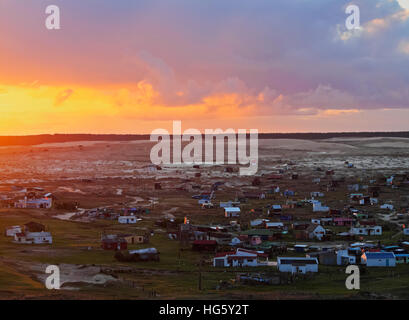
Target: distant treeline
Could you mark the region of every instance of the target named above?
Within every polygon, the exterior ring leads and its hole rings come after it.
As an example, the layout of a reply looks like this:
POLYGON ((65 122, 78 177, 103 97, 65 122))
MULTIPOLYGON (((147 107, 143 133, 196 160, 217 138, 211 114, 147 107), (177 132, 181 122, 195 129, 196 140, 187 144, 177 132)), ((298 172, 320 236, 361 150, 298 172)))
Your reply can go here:
MULTIPOLYGON (((138 135, 134 134, 54 134, 45 134, 43 135, 15 136, 0 136, 0 146, 25 146, 42 144, 47 143, 57 143, 83 141, 121 141, 144 140, 149 140, 151 135, 145 134, 138 135)), ((259 139, 304 139, 313 140, 335 138, 348 138, 355 137, 359 138, 380 137, 396 137, 409 138, 409 131, 404 131, 400 132, 344 132, 322 133, 259 133, 259 139)))

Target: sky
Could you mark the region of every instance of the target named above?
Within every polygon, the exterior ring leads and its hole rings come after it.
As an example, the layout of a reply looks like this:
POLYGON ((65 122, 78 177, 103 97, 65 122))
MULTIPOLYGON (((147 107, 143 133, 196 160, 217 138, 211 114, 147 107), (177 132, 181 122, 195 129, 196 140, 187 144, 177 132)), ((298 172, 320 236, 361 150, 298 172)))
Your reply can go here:
POLYGON ((0 0, 0 135, 18 135, 52 133, 148 133, 157 128, 171 129, 173 120, 181 120, 183 129, 194 128, 201 130, 208 128, 257 129, 262 132, 400 131, 409 129, 409 0, 115 0, 0 0), (58 5, 61 13, 61 30, 47 30, 45 26, 47 5, 58 5), (345 8, 350 4, 359 5, 361 29, 347 31, 345 8))

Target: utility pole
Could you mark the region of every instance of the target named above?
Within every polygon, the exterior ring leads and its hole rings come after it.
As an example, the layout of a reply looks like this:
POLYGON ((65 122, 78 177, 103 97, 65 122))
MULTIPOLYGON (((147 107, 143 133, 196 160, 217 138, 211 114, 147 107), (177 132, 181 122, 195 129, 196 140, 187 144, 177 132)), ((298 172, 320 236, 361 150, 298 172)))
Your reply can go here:
POLYGON ((201 269, 202 265, 202 258, 199 263, 199 271, 198 286, 199 291, 203 290, 202 289, 202 267, 201 269))

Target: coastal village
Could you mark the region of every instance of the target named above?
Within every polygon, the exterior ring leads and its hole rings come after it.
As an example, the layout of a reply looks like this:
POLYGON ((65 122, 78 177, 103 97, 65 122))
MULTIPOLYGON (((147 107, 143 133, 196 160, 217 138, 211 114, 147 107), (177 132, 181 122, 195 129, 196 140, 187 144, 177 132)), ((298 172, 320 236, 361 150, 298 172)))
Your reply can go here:
MULTIPOLYGON (((118 286, 131 283, 136 292, 145 292, 145 282, 149 279, 153 288, 149 293, 153 298, 163 296, 162 290, 154 284, 156 276, 147 276, 141 281, 136 280, 145 273, 168 272, 184 274, 188 273, 192 280, 190 284, 197 294, 206 292, 229 293, 244 287, 248 290, 296 290, 300 284, 308 293, 308 286, 321 276, 335 274, 346 279, 345 268, 349 265, 358 265, 362 274, 404 274, 409 271, 409 174, 398 170, 394 173, 373 172, 366 175, 358 174, 357 164, 345 157, 343 163, 333 167, 318 165, 305 170, 295 160, 277 161, 276 170, 262 170, 255 176, 238 176, 238 166, 221 165, 211 169, 198 164, 185 169, 147 164, 136 169, 146 178, 142 185, 135 179, 130 181, 138 192, 131 194, 122 186, 115 186, 114 196, 117 201, 106 199, 106 205, 93 207, 83 204, 89 201, 86 187, 100 183, 95 179, 82 179, 71 187, 56 185, 47 188, 44 184, 14 185, 3 188, 1 200, 3 216, 8 212, 21 212, 19 223, 6 225, 3 218, 4 234, 3 247, 12 246, 13 250, 41 250, 43 262, 50 260, 62 267, 72 268, 62 288, 70 288, 79 282, 118 286), (69 263, 66 258, 59 259, 59 247, 65 247, 68 240, 70 252, 81 251, 81 263, 69 263), (83 276, 73 276, 72 269, 97 268, 90 282, 83 276), (71 228, 87 228, 84 238, 71 235, 71 228), (101 283, 95 283, 95 277, 101 277, 101 283), (129 274, 137 278, 129 281, 129 274)), ((30 275, 36 280, 44 278, 38 265, 30 275)))

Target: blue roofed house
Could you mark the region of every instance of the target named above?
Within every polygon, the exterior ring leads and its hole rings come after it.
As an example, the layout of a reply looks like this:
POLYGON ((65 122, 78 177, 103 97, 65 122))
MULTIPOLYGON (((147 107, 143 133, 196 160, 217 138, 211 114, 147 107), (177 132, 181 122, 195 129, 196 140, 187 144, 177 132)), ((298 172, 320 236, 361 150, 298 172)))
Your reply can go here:
POLYGON ((225 213, 225 217, 238 217, 240 214, 240 208, 238 207, 225 207, 224 209, 225 213))
POLYGON ((396 265, 396 258, 394 253, 390 252, 365 252, 361 257, 361 262, 367 266, 368 267, 395 267, 396 265))

